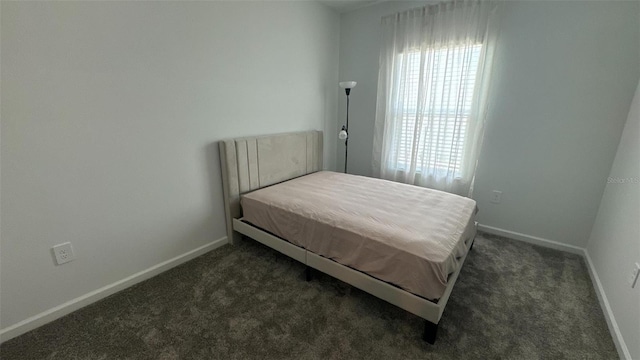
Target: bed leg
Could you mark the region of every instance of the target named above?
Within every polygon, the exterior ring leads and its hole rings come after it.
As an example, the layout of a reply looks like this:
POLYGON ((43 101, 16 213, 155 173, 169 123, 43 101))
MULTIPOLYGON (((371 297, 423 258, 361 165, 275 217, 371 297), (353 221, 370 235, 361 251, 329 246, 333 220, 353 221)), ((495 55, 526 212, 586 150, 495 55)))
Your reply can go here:
POLYGON ((471 251, 472 250, 475 243, 475 239, 473 239, 472 242, 471 247, 470 245, 469 251, 471 251))
POLYGON ((306 281, 308 282, 312 280, 312 268, 308 266, 307 265, 305 271, 306 281))
POLYGON ((435 324, 427 320, 425 320, 425 327, 423 336, 423 340, 432 345, 435 343, 438 328, 438 324, 435 324))

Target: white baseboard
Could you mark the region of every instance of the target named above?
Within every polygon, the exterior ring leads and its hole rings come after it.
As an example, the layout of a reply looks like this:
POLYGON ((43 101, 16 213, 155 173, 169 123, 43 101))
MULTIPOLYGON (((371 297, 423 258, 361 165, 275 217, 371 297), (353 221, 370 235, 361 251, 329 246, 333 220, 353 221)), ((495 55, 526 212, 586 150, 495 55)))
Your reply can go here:
POLYGON ((502 236, 512 239, 550 248, 580 255, 584 257, 592 282, 614 343, 621 359, 632 360, 628 349, 620 331, 600 280, 587 250, 583 248, 529 235, 480 224, 478 224, 478 230, 491 234, 502 236))
POLYGON ((603 287, 593 263, 587 250, 585 249, 583 254, 588 267, 589 273, 602 309, 604 313, 606 321, 619 355, 621 359, 632 360, 631 355, 618 326, 603 287))
POLYGON ((581 255, 584 255, 584 249, 580 247, 562 243, 551 240, 538 237, 494 227, 481 224, 478 224, 478 230, 491 234, 502 236, 512 239, 521 241, 545 247, 581 255))
POLYGON ((86 306, 133 285, 141 282, 188 261, 228 243, 226 236, 180 255, 108 285, 71 300, 55 307, 10 326, 4 329, 0 330, 0 343, 16 337, 86 306))

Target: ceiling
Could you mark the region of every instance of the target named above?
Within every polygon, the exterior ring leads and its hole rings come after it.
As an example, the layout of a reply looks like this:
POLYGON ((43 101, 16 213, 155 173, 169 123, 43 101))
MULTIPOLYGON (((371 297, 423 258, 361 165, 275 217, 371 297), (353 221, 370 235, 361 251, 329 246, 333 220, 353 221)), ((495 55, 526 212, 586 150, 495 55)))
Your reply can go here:
POLYGON ((347 12, 353 10, 370 5, 382 2, 387 0, 317 0, 320 2, 332 8, 341 13, 347 12))

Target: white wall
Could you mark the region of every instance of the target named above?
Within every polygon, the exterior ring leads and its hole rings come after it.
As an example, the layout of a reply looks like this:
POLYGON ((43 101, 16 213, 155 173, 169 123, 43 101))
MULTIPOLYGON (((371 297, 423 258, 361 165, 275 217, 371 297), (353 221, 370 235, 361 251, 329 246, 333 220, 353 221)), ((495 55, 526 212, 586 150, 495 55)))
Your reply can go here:
POLYGON ((479 160, 474 196, 480 208, 479 219, 483 224, 582 247, 586 245, 604 186, 617 147, 640 71, 640 30, 639 2, 579 2, 527 2, 509 3, 505 10, 500 47, 496 56, 495 90, 481 156, 479 160), (489 202, 490 192, 495 189, 503 191, 502 204, 494 205, 489 202))
MULTIPOLYGON (((484 143, 478 167, 474 198, 478 201, 480 222, 484 225, 580 247, 586 246, 604 186, 640 72, 640 17, 639 2, 536 1, 532 2, 506 2, 502 18, 502 29, 496 56, 494 85, 484 143), (497 205, 488 202, 493 189, 503 191, 502 203, 497 205)), ((351 96, 349 159, 350 172, 365 175, 371 175, 372 140, 374 128, 379 46, 380 16, 422 5, 426 3, 398 1, 368 7, 341 15, 340 79, 359 81, 351 96)), ((338 143, 338 168, 343 167, 344 145, 338 143)), ((344 119, 344 96, 340 97, 339 119, 344 119)))
MULTIPOLYGON (((1 177, 1 328, 5 328, 65 302, 225 236, 225 226, 216 140, 237 136, 319 129, 336 134, 339 16, 317 2, 2 2, 1 27, 1 177), (61 266, 54 266, 50 247, 66 241, 72 241, 79 259, 61 266)), ((336 139, 326 135, 325 167, 334 169, 336 139)))
POLYGON ((598 275, 621 334, 628 349, 630 359, 640 359, 640 283, 633 289, 626 283, 635 262, 640 262, 640 96, 640 84, 639 82, 609 177, 600 205, 587 248, 590 259, 598 275))

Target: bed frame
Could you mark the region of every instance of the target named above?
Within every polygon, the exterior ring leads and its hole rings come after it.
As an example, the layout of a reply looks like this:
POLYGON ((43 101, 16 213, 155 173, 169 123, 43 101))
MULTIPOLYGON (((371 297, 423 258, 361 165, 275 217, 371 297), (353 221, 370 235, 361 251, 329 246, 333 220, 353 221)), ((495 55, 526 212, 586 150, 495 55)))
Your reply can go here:
POLYGON ((473 244, 475 233, 466 242, 467 250, 456 271, 449 276, 448 284, 442 297, 436 301, 430 301, 358 271, 311 252, 253 226, 243 221, 240 200, 242 194, 307 174, 322 170, 323 162, 323 136, 322 131, 312 131, 223 140, 219 143, 228 241, 233 244, 243 234, 300 262, 307 266, 307 280, 310 280, 312 268, 327 274, 416 315, 426 320, 423 339, 432 345, 435 341, 438 325, 466 257, 473 244))

